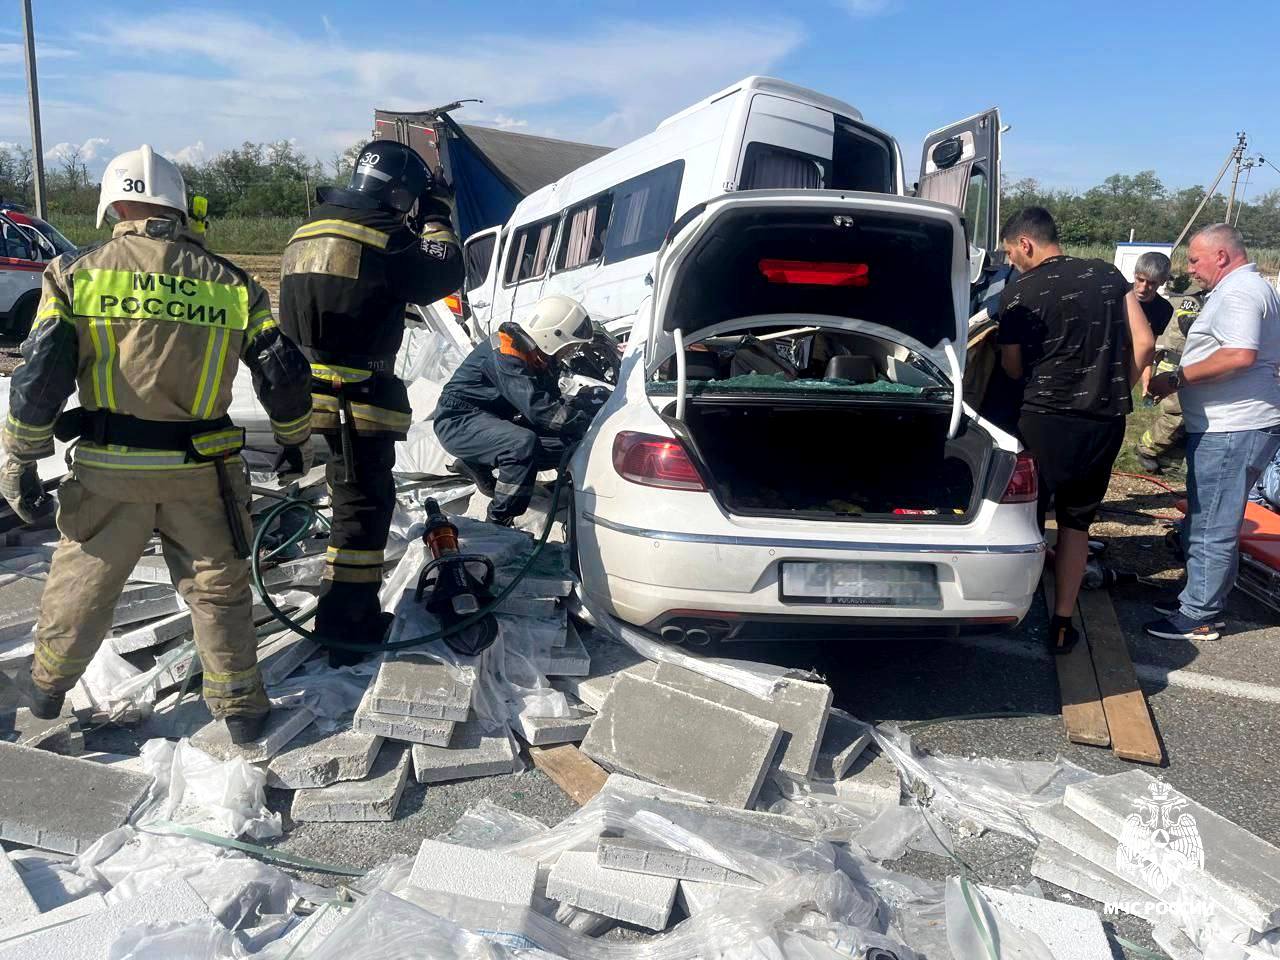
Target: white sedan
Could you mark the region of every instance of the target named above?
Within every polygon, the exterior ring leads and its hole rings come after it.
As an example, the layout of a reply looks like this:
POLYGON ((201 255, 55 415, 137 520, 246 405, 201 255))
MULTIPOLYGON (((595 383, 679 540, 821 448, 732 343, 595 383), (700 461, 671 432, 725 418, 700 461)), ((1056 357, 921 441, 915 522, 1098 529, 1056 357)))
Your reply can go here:
POLYGON ((574 536, 583 591, 594 606, 674 642, 701 644, 711 640, 995 629, 1023 618, 1040 577, 1045 547, 1036 522, 1036 470, 1015 439, 963 403, 961 388, 970 294, 968 248, 958 211, 935 202, 875 194, 798 191, 756 191, 727 195, 694 211, 675 226, 657 260, 652 305, 633 328, 615 391, 572 461, 574 536))

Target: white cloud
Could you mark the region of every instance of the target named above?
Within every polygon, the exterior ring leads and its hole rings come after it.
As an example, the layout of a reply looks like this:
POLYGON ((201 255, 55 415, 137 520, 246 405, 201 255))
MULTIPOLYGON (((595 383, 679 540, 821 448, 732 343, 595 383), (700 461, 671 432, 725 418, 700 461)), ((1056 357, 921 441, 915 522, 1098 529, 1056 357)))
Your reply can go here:
POLYGON ((114 61, 94 73, 90 105, 113 119, 111 134, 118 144, 146 140, 174 153, 199 142, 211 154, 248 140, 297 139, 302 150, 323 159, 369 133, 374 108, 423 109, 459 97, 483 98, 483 113, 470 106, 457 117, 531 132, 617 144, 651 130, 661 118, 743 76, 771 70, 802 43, 802 29, 787 20, 755 22, 704 19, 668 24, 612 22, 569 36, 488 35, 460 37, 426 57, 409 41, 397 47, 353 49, 332 38, 311 39, 277 25, 201 12, 199 31, 192 31, 189 13, 161 14, 149 18, 147 31, 136 31, 110 20, 80 42, 117 51, 114 61), (173 72, 172 64, 197 65, 203 76, 173 72), (147 110, 121 110, 120 104, 145 104, 147 110))
POLYGON ((210 155, 202 139, 172 152, 167 152, 163 155, 176 163, 198 165, 209 159, 210 155))
POLYGON ((92 137, 79 144, 63 141, 45 149, 45 162, 49 164, 56 164, 75 156, 88 167, 92 168, 97 163, 105 163, 109 158, 108 153, 102 149, 109 145, 110 138, 92 137))

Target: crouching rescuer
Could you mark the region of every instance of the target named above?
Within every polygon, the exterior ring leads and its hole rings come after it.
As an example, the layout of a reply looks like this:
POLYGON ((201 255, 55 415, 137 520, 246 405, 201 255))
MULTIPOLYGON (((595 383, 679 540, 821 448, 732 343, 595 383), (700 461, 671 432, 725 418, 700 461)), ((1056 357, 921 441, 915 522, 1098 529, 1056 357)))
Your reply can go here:
POLYGON ((258 736, 269 708, 257 664, 249 570, 248 486, 239 454, 245 437, 227 415, 238 365, 243 359, 288 460, 301 471, 312 418, 308 367, 302 355, 276 328, 267 293, 241 269, 208 251, 187 224, 185 183, 178 168, 145 146, 112 159, 103 175, 98 216, 116 221, 111 240, 58 257, 45 270, 38 317, 22 349, 23 362, 13 374, 3 440, 6 458, 0 470, 0 492, 26 523, 44 509, 36 461, 53 453, 55 439, 77 439, 71 475, 60 485, 57 522, 61 537, 47 577, 36 631, 31 694, 34 715, 48 720, 59 715, 66 693, 84 673, 110 626, 119 595, 153 533, 158 532, 174 584, 188 605, 203 672, 203 693, 214 718, 225 718, 232 739, 242 743, 258 736), (58 415, 70 394, 78 390, 79 406, 58 415))
POLYGON ((458 459, 456 470, 476 482, 480 491, 493 498, 486 515, 490 522, 509 526, 529 507, 538 471, 557 467, 567 449, 581 440, 591 422, 599 395, 591 391, 581 401, 564 399, 557 379, 563 361, 593 338, 592 324, 584 308, 571 298, 551 294, 538 302, 531 316, 522 323, 503 323, 497 332, 474 349, 443 390, 434 417, 434 429, 444 449, 458 459))
MULTIPOLYGON (((316 634, 349 644, 374 645, 381 640, 390 617, 383 618, 378 600, 386 543, 396 501, 393 474, 396 441, 406 439, 412 416, 406 385, 393 373, 394 361, 403 336, 406 304, 428 304, 460 288, 463 276, 461 250, 451 227, 452 195, 446 183, 411 148, 393 141, 375 140, 360 151, 348 188, 321 188, 317 194, 320 204, 289 242, 282 261, 282 325, 310 362, 315 430, 324 435, 332 454, 327 471, 333 513, 323 592, 317 609, 316 634)), ((334 666, 358 662, 361 653, 330 648, 330 661, 334 666)))

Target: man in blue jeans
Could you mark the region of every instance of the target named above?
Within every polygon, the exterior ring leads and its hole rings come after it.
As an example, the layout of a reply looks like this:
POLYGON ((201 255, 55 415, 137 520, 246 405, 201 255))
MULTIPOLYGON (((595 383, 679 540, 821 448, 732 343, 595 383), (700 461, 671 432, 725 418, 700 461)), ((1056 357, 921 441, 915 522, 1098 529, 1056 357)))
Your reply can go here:
POLYGON ((1280 447, 1280 296, 1249 261, 1240 233, 1228 224, 1215 224, 1198 231, 1188 247, 1189 271, 1210 295, 1188 333, 1179 369, 1153 377, 1148 392, 1158 398, 1177 390, 1181 398, 1187 433, 1188 511, 1183 530, 1188 582, 1178 597, 1155 607, 1165 618, 1146 624, 1147 633, 1160 638, 1179 640, 1217 640, 1227 597, 1235 582, 1239 563, 1238 538, 1248 494, 1280 447))

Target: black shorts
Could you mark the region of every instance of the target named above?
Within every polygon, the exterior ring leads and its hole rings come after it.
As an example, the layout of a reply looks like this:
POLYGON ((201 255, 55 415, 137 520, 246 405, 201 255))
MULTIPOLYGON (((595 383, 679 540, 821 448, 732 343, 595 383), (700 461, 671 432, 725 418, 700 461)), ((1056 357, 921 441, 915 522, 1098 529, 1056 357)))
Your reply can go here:
POLYGON ((1023 412, 1019 420, 1019 433, 1027 450, 1037 461, 1039 486, 1038 520, 1043 530, 1047 508, 1052 500, 1058 526, 1087 532, 1107 491, 1113 464, 1123 444, 1126 417, 1096 419, 1079 416, 1023 412))

